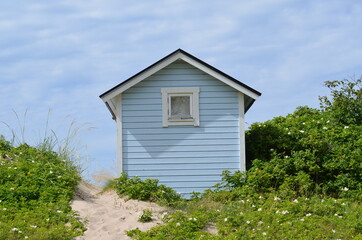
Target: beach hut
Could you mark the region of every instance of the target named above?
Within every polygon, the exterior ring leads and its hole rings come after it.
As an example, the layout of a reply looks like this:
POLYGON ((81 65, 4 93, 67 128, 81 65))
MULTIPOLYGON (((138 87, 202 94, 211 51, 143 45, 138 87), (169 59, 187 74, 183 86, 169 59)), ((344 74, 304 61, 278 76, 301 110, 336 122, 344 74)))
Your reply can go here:
POLYGON ((159 179, 160 183, 173 188, 187 198, 191 192, 200 192, 220 182, 222 170, 245 170, 245 148, 244 115, 261 93, 188 53, 182 49, 178 49, 145 69, 100 95, 116 122, 117 130, 117 152, 118 170, 127 172, 130 177, 138 176, 142 179, 151 178, 159 179))

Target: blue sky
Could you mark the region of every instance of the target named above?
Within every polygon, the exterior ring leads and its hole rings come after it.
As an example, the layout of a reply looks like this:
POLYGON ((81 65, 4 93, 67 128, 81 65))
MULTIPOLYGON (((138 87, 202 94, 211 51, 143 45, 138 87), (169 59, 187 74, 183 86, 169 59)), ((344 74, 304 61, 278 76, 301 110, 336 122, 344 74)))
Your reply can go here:
MULTIPOLYGON (((71 121, 76 120, 76 126, 88 123, 78 135, 79 153, 84 158, 84 173, 89 179, 94 172, 105 171, 114 174, 116 153, 115 125, 108 110, 97 96, 175 50, 181 48, 248 85, 263 93, 247 114, 247 123, 266 121, 274 117, 293 112, 297 106, 306 105, 319 107, 318 96, 328 94, 328 90, 322 85, 325 80, 337 80, 362 76, 362 2, 358 0, 353 1, 315 0, 294 1, 280 0, 260 0, 252 1, 236 0, 214 1, 169 0, 141 1, 103 0, 74 1, 70 0, 48 1, 36 0, 18 1, 0 1, 0 120, 20 132, 14 110, 23 121, 23 114, 27 111, 25 123, 25 136, 29 142, 37 142, 44 132, 49 110, 49 128, 54 129, 59 137, 65 136, 71 121), (90 125, 94 130, 86 130, 90 125)), ((0 134, 10 136, 9 128, 0 122, 0 134)))

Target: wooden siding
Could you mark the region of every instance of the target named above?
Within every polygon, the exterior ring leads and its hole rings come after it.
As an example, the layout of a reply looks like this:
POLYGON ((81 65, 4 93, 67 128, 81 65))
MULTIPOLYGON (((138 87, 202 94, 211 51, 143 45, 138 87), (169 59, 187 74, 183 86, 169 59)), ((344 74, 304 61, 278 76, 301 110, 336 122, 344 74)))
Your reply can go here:
POLYGON ((237 91, 185 62, 179 61, 163 69, 127 90, 122 95, 122 114, 123 170, 128 172, 130 177, 138 176, 142 178, 158 178, 160 183, 171 187, 187 197, 194 191, 201 192, 219 182, 222 171, 227 169, 231 171, 240 170, 240 158, 239 95, 237 91), (167 87, 200 87, 199 99, 200 103, 200 126, 170 126, 166 128, 162 128, 162 108, 161 89, 167 87))

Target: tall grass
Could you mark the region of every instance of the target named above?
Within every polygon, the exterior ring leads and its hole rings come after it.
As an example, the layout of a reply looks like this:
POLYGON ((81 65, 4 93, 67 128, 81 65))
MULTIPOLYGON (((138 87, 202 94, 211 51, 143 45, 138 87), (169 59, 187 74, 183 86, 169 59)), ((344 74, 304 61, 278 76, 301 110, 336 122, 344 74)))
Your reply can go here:
MULTIPOLYGON (((50 109, 48 111, 43 131, 38 137, 35 141, 34 146, 40 150, 48 151, 52 151, 57 153, 59 157, 65 161, 70 161, 80 168, 81 162, 81 156, 79 152, 80 146, 78 139, 78 135, 79 135, 81 131, 88 131, 93 129, 93 128, 90 122, 85 122, 80 124, 79 125, 75 119, 69 121, 69 125, 66 131, 66 135, 62 136, 56 133, 56 131, 52 129, 50 125, 51 115, 52 113, 50 109)), ((28 114, 28 110, 24 110, 24 114, 20 115, 17 111, 13 110, 17 123, 14 127, 7 123, 3 121, 0 122, 7 127, 10 133, 11 137, 10 141, 12 145, 17 146, 27 143, 31 143, 35 139, 29 139, 26 137, 26 133, 28 130, 26 125, 27 121, 28 114)))

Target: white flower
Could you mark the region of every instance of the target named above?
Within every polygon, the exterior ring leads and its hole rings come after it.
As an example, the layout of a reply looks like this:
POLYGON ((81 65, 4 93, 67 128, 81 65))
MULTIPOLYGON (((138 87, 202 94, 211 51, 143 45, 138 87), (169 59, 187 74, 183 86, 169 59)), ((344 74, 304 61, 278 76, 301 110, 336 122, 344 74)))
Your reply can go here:
POLYGON ((332 231, 334 234, 336 232, 333 228, 332 231))
POLYGON ((59 176, 56 178, 61 178, 63 176, 59 176))
POLYGON ((276 196, 275 195, 274 200, 277 201, 282 200, 278 197, 276 196))
POLYGON ((273 147, 272 149, 271 147, 270 151, 274 151, 273 147))
POLYGON ((49 221, 51 219, 47 218, 46 221, 49 221))
POLYGON ((276 212, 276 214, 279 214, 280 213, 278 209, 276 212))
POLYGON ((327 123, 331 122, 329 121, 328 119, 327 123))
POLYGON ((335 212, 334 216, 338 216, 337 212, 336 214, 335 212))
POLYGON ((54 172, 50 171, 49 173, 52 174, 54 172))
POLYGON ((290 212, 287 210, 283 210, 285 211, 282 211, 283 216, 284 215, 290 212))
POLYGON ((288 135, 292 134, 290 133, 292 132, 288 132, 288 135))
POLYGON ((4 211, 6 211, 8 209, 4 207, 3 210, 4 211))
POLYGON ((251 224, 250 223, 249 219, 248 221, 246 221, 247 224, 251 224))
POLYGON ((243 212, 240 212, 240 215, 243 215, 243 212))
POLYGON ((329 129, 327 127, 323 127, 324 131, 325 130, 329 129))
POLYGON ((34 225, 30 225, 31 228, 36 228, 38 227, 34 225))
POLYGON ((304 221, 304 219, 300 219, 300 221, 304 221))
POLYGON ((343 203, 341 204, 344 206, 347 204, 343 203))
POLYGON ((10 187, 10 190, 14 190, 13 186, 11 189, 10 187))
POLYGON ((344 129, 348 129, 350 127, 348 126, 344 126, 344 129))
POLYGON ((62 213, 62 211, 58 210, 57 209, 57 213, 62 213))
POLYGON ((12 231, 19 231, 19 229, 17 228, 13 228, 12 231))
POLYGON ((260 196, 259 195, 259 199, 262 199, 264 197, 260 196))
POLYGON ((294 203, 298 203, 298 200, 296 199, 293 200, 294 203))
POLYGON ((178 221, 178 223, 176 223, 176 226, 180 226, 181 225, 178 221))
POLYGON ((226 223, 228 219, 226 218, 224 220, 226 223))
POLYGON ((262 234, 263 235, 265 235, 263 236, 267 235, 264 231, 262 234))
POLYGON ((322 198, 321 202, 325 202, 324 198, 323 200, 322 198))
POLYGON ((28 239, 28 236, 25 236, 24 239, 28 239))
POLYGON ((264 223, 261 221, 258 222, 259 226, 260 225, 264 223))
POLYGON ((312 214, 311 213, 307 213, 306 216, 311 216, 312 214))
POLYGON ((342 218, 342 216, 337 216, 340 218, 342 218))
POLYGON ((348 189, 350 188, 345 187, 341 190, 346 191, 350 190, 348 189))
POLYGON ((305 125, 305 122, 301 123, 304 125, 305 125))
POLYGON ((252 207, 256 207, 253 203, 252 207))
POLYGON ((304 133, 304 131, 302 130, 300 130, 300 133, 304 133))
POLYGON ((262 208, 258 208, 258 211, 262 211, 262 208))

